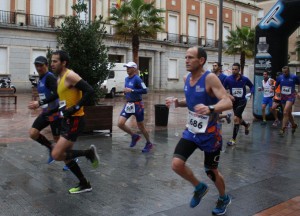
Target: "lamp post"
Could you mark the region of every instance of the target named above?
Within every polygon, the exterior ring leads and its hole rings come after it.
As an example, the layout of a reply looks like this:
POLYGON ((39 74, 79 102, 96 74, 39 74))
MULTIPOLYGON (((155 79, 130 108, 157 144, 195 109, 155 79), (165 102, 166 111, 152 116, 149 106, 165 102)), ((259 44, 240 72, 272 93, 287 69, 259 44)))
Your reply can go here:
POLYGON ((219 33, 218 50, 218 62, 222 63, 222 50, 223 44, 222 42, 223 38, 223 0, 219 0, 219 33))
POLYGON ((91 0, 89 0, 89 12, 88 10, 89 18, 89 24, 91 21, 91 0))

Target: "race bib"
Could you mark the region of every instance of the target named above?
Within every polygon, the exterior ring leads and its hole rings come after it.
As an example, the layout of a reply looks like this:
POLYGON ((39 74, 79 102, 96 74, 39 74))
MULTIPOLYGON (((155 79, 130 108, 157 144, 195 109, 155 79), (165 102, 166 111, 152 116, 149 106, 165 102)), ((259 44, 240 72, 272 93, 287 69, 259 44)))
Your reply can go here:
POLYGON ((61 109, 65 107, 66 105, 66 100, 61 100, 63 101, 59 101, 59 109, 61 109))
POLYGON ((282 86, 281 94, 288 95, 292 94, 291 93, 291 89, 293 88, 286 86, 282 86))
POLYGON ((128 102, 125 107, 125 112, 128 113, 135 113, 135 104, 130 102, 128 102))
MULTIPOLYGON (((42 100, 46 99, 46 97, 44 93, 39 93, 39 99, 42 100)), ((40 107, 42 108, 47 108, 48 106, 48 104, 45 104, 40 107)))
POLYGON ((232 88, 232 95, 235 97, 242 97, 243 95, 243 88, 232 88))
POLYGON ((264 88, 264 92, 265 94, 269 94, 270 92, 270 88, 264 88))
POLYGON ((39 93, 39 97, 41 101, 42 100, 46 99, 46 97, 44 93, 39 93))
POLYGON ((60 116, 63 116, 63 112, 66 108, 66 100, 60 100, 59 102, 59 106, 60 116))
POLYGON ((190 132, 196 134, 201 133, 205 133, 206 129, 208 125, 209 117, 208 115, 200 115, 194 112, 190 111, 189 110, 188 117, 187 127, 190 132))
POLYGON ((265 87, 264 90, 264 97, 272 97, 274 94, 274 92, 271 87, 265 87))

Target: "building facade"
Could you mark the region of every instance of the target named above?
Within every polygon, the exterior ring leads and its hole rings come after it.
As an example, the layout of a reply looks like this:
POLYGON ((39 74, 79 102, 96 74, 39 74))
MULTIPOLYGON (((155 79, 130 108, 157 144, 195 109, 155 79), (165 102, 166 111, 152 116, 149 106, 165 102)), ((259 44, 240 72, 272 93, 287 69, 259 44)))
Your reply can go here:
MULTIPOLYGON (((195 45, 204 47, 208 54, 206 69, 212 69, 212 63, 218 59, 219 0, 155 0, 155 6, 166 10, 162 15, 165 19, 164 27, 165 31, 158 34, 156 40, 141 40, 139 65, 140 71, 149 71, 148 84, 152 89, 182 89, 182 77, 186 74, 184 57, 187 48, 195 45)), ((39 55, 46 55, 47 47, 57 49, 56 31, 63 21, 65 16, 74 15, 74 11, 70 8, 78 0, 0 0, 0 76, 11 76, 12 82, 17 86, 18 90, 29 91, 31 86, 28 79, 29 75, 36 75, 33 60, 39 55)), ((223 0, 223 42, 230 30, 234 30, 237 26, 247 26, 255 29, 259 12, 259 8, 254 1, 235 0, 223 0)), ((131 42, 121 42, 113 39, 114 30, 110 24, 105 27, 107 31, 106 44, 110 47, 109 58, 117 62, 126 62, 132 60, 131 42)), ((82 20, 92 19, 96 15, 101 15, 106 19, 110 14, 110 8, 116 6, 116 0, 83 0, 87 3, 89 13, 80 15, 82 20)), ((239 62, 239 56, 229 56, 223 55, 223 70, 230 68, 233 62, 239 62)), ((253 59, 246 61, 245 75, 251 77, 253 73, 253 59)))

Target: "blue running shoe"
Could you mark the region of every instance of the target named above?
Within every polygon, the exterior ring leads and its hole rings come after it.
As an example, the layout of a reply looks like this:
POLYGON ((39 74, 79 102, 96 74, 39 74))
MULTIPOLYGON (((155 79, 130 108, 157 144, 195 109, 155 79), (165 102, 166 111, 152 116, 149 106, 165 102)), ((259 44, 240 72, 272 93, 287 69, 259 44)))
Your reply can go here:
POLYGON ((201 184, 203 185, 201 189, 197 190, 194 191, 194 194, 190 202, 190 207, 193 208, 197 206, 200 202, 201 200, 208 191, 208 186, 204 183, 201 184))
MULTIPOLYGON (((63 170, 64 171, 69 171, 69 167, 66 165, 64 165, 63 170)), ((80 160, 77 158, 74 159, 76 163, 80 160)))
POLYGON ((134 147, 141 138, 142 137, 137 134, 133 134, 135 135, 132 135, 132 140, 130 146, 130 147, 134 147))
POLYGON ((142 150, 143 153, 147 153, 151 151, 150 150, 153 148, 153 144, 149 142, 147 142, 145 146, 142 150))
POLYGON ((47 163, 48 164, 50 164, 54 162, 55 161, 52 157, 51 155, 51 151, 49 149, 49 157, 47 163))
POLYGON ((226 212, 228 205, 231 204, 231 200, 230 196, 227 196, 227 199, 223 200, 222 199, 218 199, 216 207, 212 210, 212 214, 215 215, 224 215, 226 212))

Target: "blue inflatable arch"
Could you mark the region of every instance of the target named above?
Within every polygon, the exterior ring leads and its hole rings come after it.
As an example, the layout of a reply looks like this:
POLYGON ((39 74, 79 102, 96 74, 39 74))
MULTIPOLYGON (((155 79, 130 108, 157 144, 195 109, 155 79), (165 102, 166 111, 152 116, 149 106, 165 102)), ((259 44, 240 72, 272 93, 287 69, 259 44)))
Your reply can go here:
MULTIPOLYGON (((275 80, 277 72, 281 72, 281 68, 286 65, 288 65, 288 40, 290 35, 299 27, 300 19, 300 0, 281 0, 277 2, 256 27, 256 53, 254 65, 254 78, 255 90, 253 104, 253 115, 257 118, 262 118, 261 105, 263 94, 257 90, 257 87, 261 86, 263 77, 262 76, 263 72, 266 70, 270 72, 272 76, 275 80)), ((270 116, 269 111, 266 110, 266 114, 270 116)))

